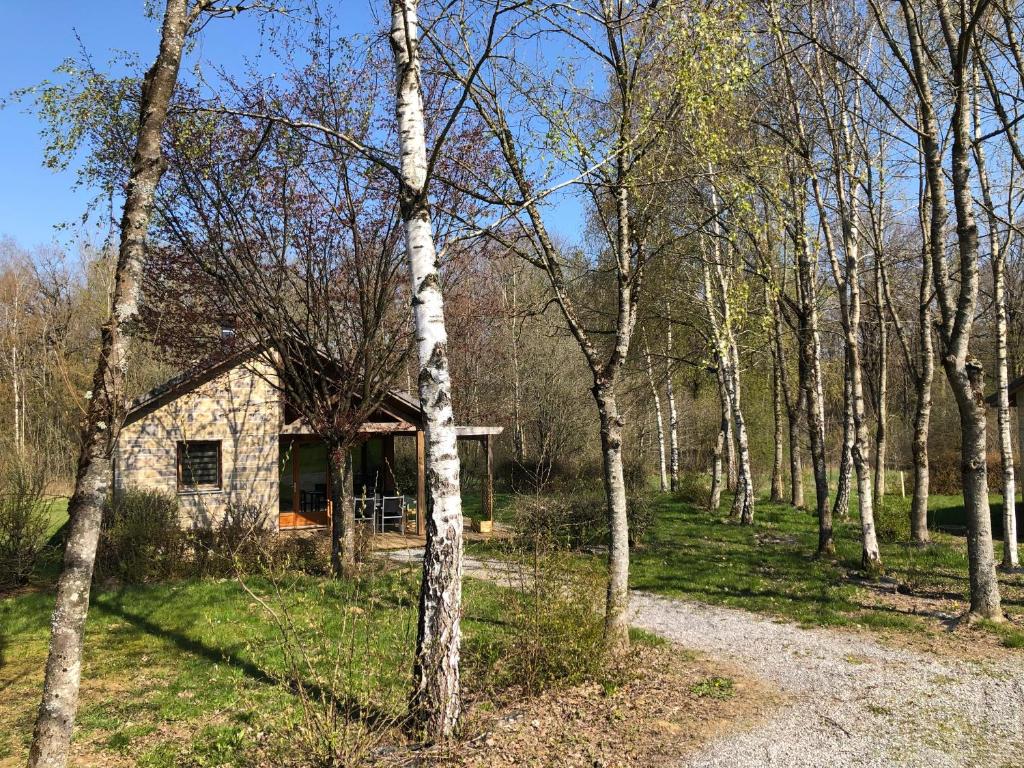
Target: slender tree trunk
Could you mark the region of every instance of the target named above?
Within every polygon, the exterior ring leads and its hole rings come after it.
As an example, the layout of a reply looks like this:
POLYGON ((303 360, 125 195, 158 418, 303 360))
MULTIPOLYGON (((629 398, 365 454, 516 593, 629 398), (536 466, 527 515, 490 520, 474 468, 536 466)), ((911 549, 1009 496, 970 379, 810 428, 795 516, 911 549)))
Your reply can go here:
POLYGON ((843 436, 838 473, 836 495, 833 506, 833 515, 842 519, 847 519, 849 512, 849 499, 852 463, 852 452, 855 430, 853 407, 852 379, 850 367, 849 355, 848 350, 844 356, 844 423, 843 436))
MULTIPOLYGON (((1005 255, 988 176, 983 143, 981 139, 981 121, 978 99, 974 100, 974 127, 976 138, 973 145, 981 191, 988 221, 988 237, 993 278, 993 296, 996 319, 996 387, 997 427, 999 435, 1000 459, 1003 477, 1003 547, 1002 568, 1010 570, 1019 566, 1015 502, 1015 478, 1008 388, 1009 384, 1007 337, 1007 306, 1005 286, 1005 255)), ((975 89, 979 88, 975 72, 975 89)))
POLYGON ((604 482, 608 507, 607 511, 610 529, 605 626, 605 639, 611 656, 619 655, 629 648, 628 584, 629 570, 628 521, 627 506, 622 457, 622 436, 623 420, 618 411, 613 387, 609 382, 597 380, 592 391, 599 411, 601 441, 603 456, 604 482))
MULTIPOLYGON (((731 420, 732 406, 728 389, 725 382, 725 373, 720 361, 716 368, 716 376, 718 387, 721 416, 720 425, 720 436, 718 442, 721 447, 716 446, 716 453, 718 457, 717 466, 717 474, 719 478, 719 488, 721 483, 722 468, 725 468, 725 487, 729 489, 728 472, 729 464, 727 459, 732 441, 731 432, 731 420)), ((713 511, 718 509, 718 505, 711 506, 713 511)), ((715 476, 713 475, 712 484, 715 485, 715 476)))
POLYGON ((666 381, 666 397, 668 402, 669 418, 670 473, 671 490, 675 492, 679 489, 680 469, 680 456, 678 434, 678 413, 674 393, 671 368, 668 369, 666 381))
POLYGON ((157 186, 164 170, 161 141, 169 104, 176 85, 183 50, 190 23, 187 0, 168 0, 163 18, 159 54, 143 80, 137 141, 125 197, 111 311, 102 329, 100 353, 93 379, 86 420, 81 433, 81 447, 74 491, 68 507, 70 527, 51 626, 51 635, 42 699, 34 730, 29 765, 33 768, 55 768, 66 766, 78 703, 84 633, 103 506, 111 481, 111 458, 118 431, 124 416, 124 378, 130 344, 122 330, 137 314, 146 251, 145 246, 157 186))
POLYGON ((997 417, 1000 442, 1000 453, 1003 476, 1003 550, 1002 565, 1006 570, 1019 567, 1015 502, 1015 478, 1008 390, 1009 377, 1008 369, 1007 329, 1004 264, 1003 257, 995 255, 998 249, 996 245, 993 249, 992 260, 996 314, 997 358, 996 372, 997 376, 997 417))
POLYGON ((804 509, 804 502, 800 437, 802 427, 801 418, 806 409, 804 399, 806 394, 803 385, 802 361, 797 363, 800 369, 797 397, 795 403, 791 397, 788 371, 785 362, 785 349, 783 343, 781 315, 783 311, 781 301, 776 300, 774 318, 775 326, 776 358, 779 362, 778 372, 781 392, 787 415, 790 467, 790 504, 797 509, 804 509))
POLYGON ((332 572, 336 578, 351 577, 355 572, 356 567, 355 538, 355 508, 353 492, 353 472, 351 452, 347 446, 332 445, 329 449, 329 467, 331 474, 331 554, 332 572))
POLYGON ((781 369, 784 365, 784 361, 780 360, 778 354, 778 342, 773 338, 772 345, 772 402, 773 424, 773 459, 770 489, 770 501, 777 503, 782 503, 784 499, 783 478, 783 463, 784 459, 783 394, 781 382, 782 373, 781 369))
POLYGON ((651 390, 656 418, 657 436, 657 446, 659 462, 659 476, 661 492, 666 492, 669 488, 665 451, 665 434, 659 392, 654 378, 652 362, 648 345, 645 343, 644 351, 649 385, 651 390))
POLYGON ((710 511, 717 512, 720 508, 723 473, 723 462, 724 444, 726 435, 724 424, 719 429, 712 453, 711 487, 708 505, 710 511))
MULTIPOLYGON (((909 344, 904 343, 905 336, 900 332, 901 327, 897 322, 898 337, 903 345, 908 368, 913 371, 915 387, 915 409, 911 447, 914 472, 910 518, 911 542, 922 547, 929 542, 928 518, 929 476, 928 443, 932 402, 931 392, 935 369, 932 333, 932 268, 930 239, 931 235, 930 217, 931 213, 930 186, 925 177, 923 149, 921 155, 921 180, 919 194, 919 217, 922 240, 921 262, 922 266, 919 287, 918 316, 918 340, 916 358, 912 357, 909 344)), ((896 320, 888 291, 886 297, 891 314, 896 320)))
MULTIPOLYGON (((816 271, 802 225, 798 229, 798 278, 801 284, 801 327, 800 331, 801 354, 807 378, 807 417, 816 495, 816 507, 819 524, 819 536, 818 555, 832 555, 835 551, 832 516, 829 498, 825 446, 824 404, 820 358, 820 341, 818 329, 816 271)), ((796 210, 803 211, 805 206, 801 206, 796 210)))
POLYGON ((13 430, 14 446, 19 455, 23 455, 25 447, 22 416, 23 411, 20 367, 17 342, 11 346, 11 382, 13 401, 13 430))
MULTIPOLYGON (((726 473, 727 487, 731 492, 736 490, 739 477, 739 469, 737 461, 736 448, 733 426, 730 420, 726 428, 725 441, 726 473)), ((731 410, 731 402, 729 406, 731 410)))
MULTIPOLYGON (((914 483, 910 514, 911 540, 918 545, 926 545, 930 539, 928 527, 929 473, 929 453, 928 444, 932 403, 932 386, 935 368, 932 337, 931 286, 931 261, 924 252, 923 264, 919 294, 918 325, 918 372, 915 383, 916 399, 912 443, 912 457, 914 468, 914 483)), ((927 249, 927 227, 925 227, 926 239, 925 246, 927 249)))
POLYGON ((511 299, 510 304, 511 314, 509 326, 513 381, 513 449, 514 461, 521 466, 526 460, 526 449, 525 432, 522 420, 521 387, 521 378, 519 356, 519 341, 517 327, 518 303, 518 275, 514 267, 511 273, 511 299))
POLYGON ((418 381, 419 400, 425 421, 428 506, 425 517, 427 525, 411 703, 412 719, 429 740, 441 741, 454 734, 461 712, 460 668, 463 525, 460 489, 460 470, 448 360, 443 298, 433 235, 428 194, 426 130, 421 83, 421 63, 419 47, 418 0, 392 0, 390 41, 396 69, 396 114, 399 138, 401 179, 400 210, 405 230, 419 366, 418 381))
POLYGON ((886 321, 882 294, 880 254, 876 254, 874 271, 875 279, 875 292, 878 326, 878 368, 875 410, 876 418, 874 466, 875 475, 874 482, 874 495, 875 507, 883 503, 886 490, 886 480, 885 469, 887 458, 888 386, 888 327, 886 321))
POLYGON ((666 342, 666 392, 669 414, 670 463, 671 490, 675 492, 679 489, 680 469, 680 458, 678 436, 678 416, 674 392, 672 356, 673 352, 673 341, 671 319, 671 306, 666 304, 666 316, 668 320, 668 326, 666 342))
MULTIPOLYGON (((731 342, 728 349, 729 363, 727 370, 727 384, 731 389, 731 398, 733 409, 733 420, 737 441, 739 464, 738 482, 731 515, 739 518, 741 524, 748 525, 753 524, 753 507, 754 499, 752 471, 747 430, 741 402, 741 390, 738 351, 734 342, 731 342)), ((731 328, 727 332, 731 337, 731 328)))

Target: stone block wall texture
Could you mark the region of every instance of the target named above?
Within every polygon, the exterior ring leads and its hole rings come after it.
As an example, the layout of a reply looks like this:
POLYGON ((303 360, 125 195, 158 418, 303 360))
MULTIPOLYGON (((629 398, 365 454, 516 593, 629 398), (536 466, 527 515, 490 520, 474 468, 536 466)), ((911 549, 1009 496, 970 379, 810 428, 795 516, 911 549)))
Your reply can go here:
POLYGON ((277 528, 279 488, 279 436, 282 424, 282 411, 279 392, 272 383, 273 369, 258 361, 248 361, 226 371, 123 427, 114 456, 115 488, 136 487, 161 490, 178 496, 182 527, 210 528, 221 520, 230 505, 256 505, 265 512, 267 526, 277 528), (186 440, 219 440, 221 445, 221 488, 213 490, 179 490, 177 480, 177 444, 186 440))

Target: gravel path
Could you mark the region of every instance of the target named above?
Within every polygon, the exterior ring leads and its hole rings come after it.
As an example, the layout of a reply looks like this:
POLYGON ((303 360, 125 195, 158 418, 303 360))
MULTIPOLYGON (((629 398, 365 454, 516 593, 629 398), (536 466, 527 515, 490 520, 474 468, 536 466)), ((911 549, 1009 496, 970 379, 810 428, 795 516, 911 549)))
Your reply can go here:
MULTIPOLYGON (((736 665, 784 692, 788 703, 751 729, 719 738, 680 764, 681 768, 760 768, 889 767, 952 768, 957 767, 1024 768, 1024 659, 978 662, 932 656, 883 646, 866 636, 828 629, 806 629, 751 613, 635 592, 632 596, 633 624, 679 644, 736 665)), ((502 581, 498 564, 467 560, 466 575, 502 581)), ((421 558, 421 549, 395 553, 396 559, 421 558)))
POLYGON ((890 766, 1024 768, 1024 661, 968 662, 884 647, 867 637, 828 629, 807 630, 742 611, 633 593, 634 624, 684 646, 736 664, 787 693, 790 702, 752 730, 724 736, 681 764, 685 766, 744 768, 750 767, 890 766))

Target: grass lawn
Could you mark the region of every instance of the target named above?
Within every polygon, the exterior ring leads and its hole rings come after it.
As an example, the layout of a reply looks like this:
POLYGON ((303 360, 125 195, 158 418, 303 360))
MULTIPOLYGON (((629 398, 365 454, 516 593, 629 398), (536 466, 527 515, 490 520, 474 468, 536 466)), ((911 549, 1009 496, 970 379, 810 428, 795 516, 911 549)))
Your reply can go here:
MULTIPOLYGON (((396 721, 403 717, 409 692, 416 625, 417 568, 376 574, 356 584, 293 574, 287 577, 284 596, 265 579, 254 579, 249 586, 279 611, 286 603, 296 634, 309 651, 309 668, 303 659, 293 670, 291 654, 282 653, 281 635, 265 610, 234 579, 198 579, 151 586, 95 590, 87 630, 81 705, 75 739, 84 763, 151 766, 236 765, 257 746, 273 762, 274 749, 295 745, 289 732, 304 725, 303 710, 291 680, 299 680, 313 699, 327 692, 359 715, 396 721)), ((48 640, 48 625, 53 599, 50 590, 31 589, 0 601, 0 766, 24 765, 40 691, 48 640)), ((470 580, 465 583, 465 629, 467 657, 482 656, 503 631, 496 587, 470 580)), ((464 673, 467 687, 474 687, 474 666, 471 662, 464 673)), ((347 738, 361 738, 353 727, 347 738)))
MULTIPOLYGON (((778 615, 810 625, 854 625, 926 632, 935 626, 935 620, 918 614, 908 603, 953 605, 955 611, 967 609, 967 552, 964 538, 933 531, 933 544, 922 549, 895 540, 881 543, 885 577, 877 590, 859 581, 860 551, 858 519, 835 522, 836 558, 827 560, 816 559, 817 527, 813 513, 762 501, 756 505, 755 526, 741 526, 726 520, 726 505, 718 515, 668 496, 657 497, 655 523, 647 541, 632 554, 631 583, 634 588, 778 615)), ((1024 648, 1024 574, 1000 574, 1004 610, 1015 620, 1013 625, 997 630, 1006 645, 1024 648)), ((888 511, 879 517, 879 528, 902 525, 909 502, 892 496, 887 501, 888 511)), ((933 508, 952 519, 960 497, 933 497, 933 508)), ((996 542, 998 560, 1000 542, 996 542)))

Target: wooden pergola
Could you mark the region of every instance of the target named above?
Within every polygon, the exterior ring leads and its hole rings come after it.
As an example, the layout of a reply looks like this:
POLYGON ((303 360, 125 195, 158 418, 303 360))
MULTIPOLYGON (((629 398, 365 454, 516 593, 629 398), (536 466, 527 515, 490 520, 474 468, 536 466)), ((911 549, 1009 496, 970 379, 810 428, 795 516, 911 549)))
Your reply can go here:
MULTIPOLYGON (((416 467, 416 536, 423 536, 425 512, 427 508, 425 420, 417 402, 404 393, 395 391, 389 394, 370 420, 360 426, 360 436, 364 438, 382 438, 384 455, 389 469, 394 466, 395 447, 394 437, 413 437, 415 441, 416 467)), ((456 426, 457 441, 481 443, 485 458, 485 472, 481 482, 481 509, 484 519, 493 525, 494 516, 493 461, 493 438, 504 432, 501 426, 474 426, 456 426)), ((281 429, 281 439, 295 445, 315 439, 301 419, 296 418, 281 429)), ((386 477, 384 482, 393 486, 393 477, 386 477)))

